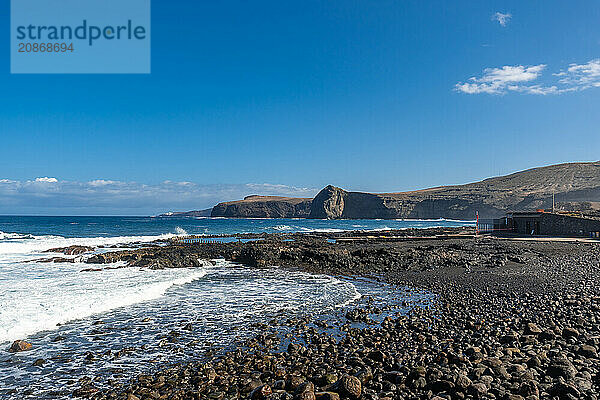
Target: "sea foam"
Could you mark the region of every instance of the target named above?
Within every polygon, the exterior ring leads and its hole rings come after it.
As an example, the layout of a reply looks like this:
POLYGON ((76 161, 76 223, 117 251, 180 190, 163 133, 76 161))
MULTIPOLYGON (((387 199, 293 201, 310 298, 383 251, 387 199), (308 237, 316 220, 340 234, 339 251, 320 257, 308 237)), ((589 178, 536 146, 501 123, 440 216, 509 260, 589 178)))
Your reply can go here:
POLYGON ((171 286, 184 284, 203 277, 207 273, 201 269, 172 269, 161 271, 142 270, 134 268, 121 268, 104 271, 79 272, 90 266, 82 263, 38 263, 31 260, 50 256, 44 250, 75 245, 98 246, 109 246, 168 239, 176 235, 172 234, 157 235, 80 238, 66 238, 61 236, 47 235, 38 236, 14 233, 0 232, 0 315, 0 342, 18 339, 39 331, 54 329, 59 324, 117 308, 161 297, 171 286))
POLYGON ((108 246, 138 242, 150 242, 156 240, 165 240, 177 236, 173 234, 168 234, 149 236, 127 236, 105 237, 81 238, 68 238, 60 236, 46 235, 41 236, 23 235, 7 233, 2 232, 0 235, 0 263, 3 256, 10 255, 39 253, 52 248, 67 247, 73 245, 102 246, 108 246), (4 239, 1 235, 5 235, 4 239))
POLYGON ((76 263, 57 264, 22 264, 3 265, 0 274, 0 290, 3 294, 0 300, 0 342, 16 340, 39 331, 55 329, 57 325, 114 309, 157 298, 165 294, 171 286, 187 284, 206 275, 206 271, 196 268, 172 269, 156 271, 133 268, 123 268, 101 271, 79 272, 88 265, 76 263), (20 275, 20 279, 9 279, 16 275, 20 275), (9 281, 9 287, 5 287, 9 281))

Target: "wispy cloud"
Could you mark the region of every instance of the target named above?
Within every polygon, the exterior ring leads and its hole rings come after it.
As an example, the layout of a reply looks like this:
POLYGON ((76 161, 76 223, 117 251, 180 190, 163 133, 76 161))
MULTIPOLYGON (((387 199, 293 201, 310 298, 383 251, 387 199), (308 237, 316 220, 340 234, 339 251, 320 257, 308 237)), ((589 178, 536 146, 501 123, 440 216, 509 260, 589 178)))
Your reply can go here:
POLYGON ((455 88, 462 92, 470 94, 484 93, 495 94, 503 93, 509 90, 516 90, 524 87, 519 84, 537 79, 546 66, 545 64, 532 66, 524 66, 520 65, 514 66, 504 66, 500 68, 488 68, 484 70, 483 76, 479 78, 475 77, 471 77, 466 83, 458 83, 455 88))
POLYGON ((508 23, 512 17, 512 14, 508 13, 505 13, 497 12, 492 15, 492 19, 493 21, 497 21, 502 27, 505 27, 508 23))
POLYGON ((118 214, 129 215, 147 215, 170 211, 182 211, 208 208, 222 201, 236 200, 252 194, 273 195, 300 197, 313 197, 319 189, 264 183, 208 185, 184 181, 168 181, 151 185, 133 182, 124 182, 106 179, 99 179, 86 182, 63 181, 56 178, 42 177, 24 181, 8 179, 0 179, 0 214, 21 214, 104 215, 118 214))
POLYGON ((89 185, 94 187, 98 186, 102 186, 118 184, 121 182, 111 180, 97 179, 98 180, 93 180, 88 182, 89 185))
POLYGON ((559 83, 577 88, 577 90, 583 90, 594 87, 600 87, 600 59, 595 59, 583 64, 570 64, 568 68, 554 75, 559 77, 559 83))
POLYGON ((455 85, 455 90, 469 94, 478 94, 482 93, 493 94, 502 94, 513 92, 537 95, 549 95, 580 91, 595 87, 600 87, 600 58, 583 64, 570 64, 569 67, 551 75, 551 77, 543 82, 539 82, 547 66, 543 64, 528 66, 519 65, 513 66, 505 66, 498 68, 486 68, 481 77, 471 77, 465 82, 460 82, 455 85))

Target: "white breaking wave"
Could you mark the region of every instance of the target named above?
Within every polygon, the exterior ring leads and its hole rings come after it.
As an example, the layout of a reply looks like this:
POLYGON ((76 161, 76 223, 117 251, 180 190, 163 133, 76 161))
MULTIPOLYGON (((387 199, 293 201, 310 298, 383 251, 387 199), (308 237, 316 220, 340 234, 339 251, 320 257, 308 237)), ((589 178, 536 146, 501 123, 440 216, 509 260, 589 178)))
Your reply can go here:
POLYGON ((188 232, 184 229, 178 226, 175 229, 177 235, 180 236, 188 235, 188 232))
POLYGON ((340 280, 340 279, 333 277, 329 277, 331 280, 330 284, 334 287, 335 292, 339 291, 339 288, 345 288, 350 287, 352 292, 350 296, 349 296, 347 300, 333 306, 336 308, 341 308, 345 307, 354 302, 362 297, 362 295, 357 289, 355 285, 349 282, 340 280))
POLYGON ((276 225, 271 228, 271 229, 281 231, 293 231, 291 230, 295 229, 288 225, 276 225))
MULTIPOLYGON (((130 236, 108 237, 76 238, 67 238, 59 236, 41 236, 21 235, 21 237, 14 237, 13 240, 6 240, 0 241, 0 262, 4 255, 28 254, 39 253, 52 248, 67 247, 72 245, 105 246, 138 242, 150 242, 156 240, 165 240, 174 237, 173 233, 153 236, 130 236)), ((19 235, 17 234, 3 234, 6 235, 19 235)))
POLYGON ((4 266, 0 273, 0 292, 4 293, 0 300, 0 342, 12 341, 40 331, 56 329, 59 324, 126 306, 160 297, 172 286, 185 284, 201 278, 206 275, 206 271, 195 268, 193 269, 142 270, 134 268, 123 268, 105 271, 79 272, 90 265, 76 263, 74 264, 36 264, 4 266), (8 279, 18 273, 19 279, 8 279), (9 283, 9 287, 3 287, 9 283))
POLYGON ((301 232, 305 232, 309 233, 312 232, 329 233, 344 232, 348 230, 346 229, 332 228, 310 228, 302 227, 300 231, 301 232))
MULTIPOLYGON (((117 308, 160 297, 172 286, 184 284, 203 277, 206 273, 203 269, 170 269, 158 271, 142 270, 135 268, 123 268, 101 271, 79 272, 91 266, 81 263, 35 263, 30 260, 49 256, 44 251, 54 248, 82 245, 97 247, 168 239, 176 235, 170 234, 147 236, 120 236, 116 237, 68 238, 53 235, 37 236, 0 232, 0 318, 0 342, 19 339, 39 331, 54 329, 60 324, 117 308)), ((182 229, 178 228, 177 233, 182 234, 182 229)))
POLYGON ((0 240, 5 240, 24 239, 29 239, 34 237, 31 235, 27 235, 15 233, 7 233, 0 231, 0 240))

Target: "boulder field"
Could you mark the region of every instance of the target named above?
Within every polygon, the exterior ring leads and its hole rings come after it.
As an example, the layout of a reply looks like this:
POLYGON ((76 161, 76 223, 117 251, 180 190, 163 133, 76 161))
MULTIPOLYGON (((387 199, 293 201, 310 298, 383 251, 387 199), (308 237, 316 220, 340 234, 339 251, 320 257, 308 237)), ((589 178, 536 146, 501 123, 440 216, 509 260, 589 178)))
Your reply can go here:
POLYGON ((316 273, 371 278, 402 287, 424 288, 437 296, 428 307, 413 307, 407 315, 390 315, 378 323, 369 322, 374 309, 362 306, 348 311, 342 319, 339 336, 323 331, 313 316, 286 322, 292 331, 284 336, 278 335, 274 325, 265 325, 263 332, 239 346, 223 352, 216 351, 203 358, 155 369, 152 374, 139 376, 127 385, 100 390, 91 382, 82 385, 74 395, 96 399, 223 399, 286 400, 363 399, 367 400, 436 399, 598 399, 600 383, 600 243, 583 243, 514 241, 490 238, 468 239, 345 242, 331 243, 325 237, 297 235, 287 242, 278 236, 268 236, 258 242, 175 246, 152 250, 166 258, 193 254, 200 258, 223 257, 257 267, 272 265, 316 273), (352 326, 351 321, 366 321, 362 326, 352 326))

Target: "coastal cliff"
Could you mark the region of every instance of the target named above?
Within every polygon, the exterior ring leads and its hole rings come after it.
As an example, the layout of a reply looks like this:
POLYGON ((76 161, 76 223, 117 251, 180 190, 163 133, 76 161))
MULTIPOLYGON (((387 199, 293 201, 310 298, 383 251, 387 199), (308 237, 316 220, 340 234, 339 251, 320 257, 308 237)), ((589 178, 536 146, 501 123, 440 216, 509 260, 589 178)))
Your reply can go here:
POLYGON ((213 208, 211 214, 212 217, 254 218, 306 218, 309 216, 312 199, 308 198, 296 198, 273 196, 262 196, 255 195, 246 197, 242 200, 220 203, 213 208))
POLYGON ((552 207, 553 195, 557 206, 572 211, 597 211, 600 204, 600 162, 562 164, 532 169, 465 185, 447 186, 409 192, 375 194, 346 191, 337 187, 327 186, 315 198, 312 204, 310 217, 335 219, 342 218, 380 218, 384 219, 397 218, 413 218, 430 219, 434 218, 473 219, 477 211, 482 218, 500 217, 509 211, 522 210, 532 210, 552 207))
POLYGON ((334 219, 394 219, 399 218, 430 219, 443 218, 473 220, 477 211, 481 218, 493 218, 503 216, 507 211, 530 210, 552 207, 554 197, 556 206, 560 209, 590 213, 600 213, 600 162, 561 164, 527 170, 504 176, 491 178, 478 182, 463 185, 445 186, 415 191, 378 194, 348 191, 330 185, 321 190, 314 199, 265 196, 249 196, 243 200, 218 204, 213 209, 211 216, 236 217, 284 217, 334 219))

